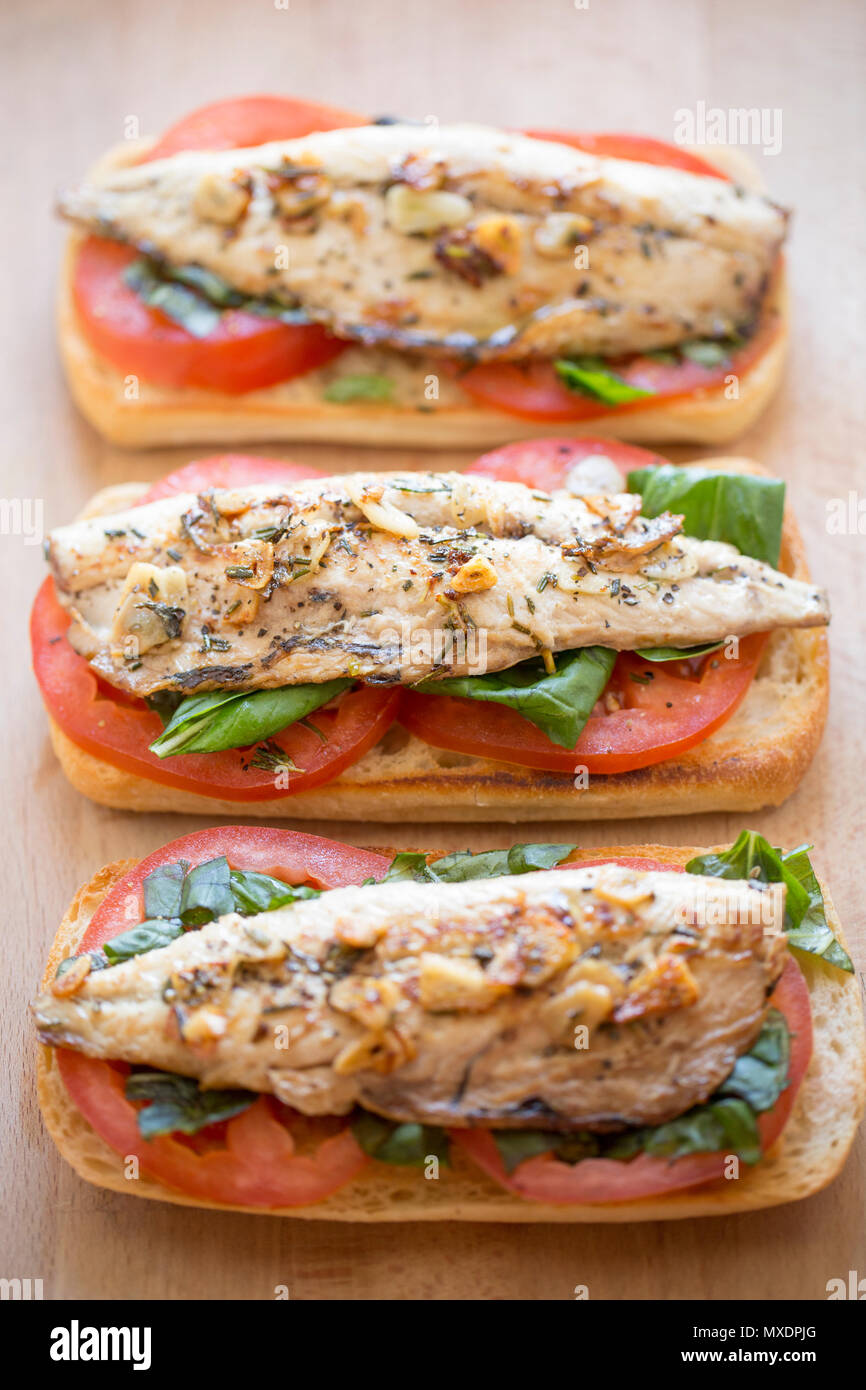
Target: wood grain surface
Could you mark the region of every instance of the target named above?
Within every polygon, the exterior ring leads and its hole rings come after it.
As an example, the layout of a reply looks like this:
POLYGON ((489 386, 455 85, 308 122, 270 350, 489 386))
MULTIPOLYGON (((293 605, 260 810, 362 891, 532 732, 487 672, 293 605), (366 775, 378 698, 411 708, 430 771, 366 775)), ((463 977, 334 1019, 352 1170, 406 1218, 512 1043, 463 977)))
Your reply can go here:
MULTIPOLYGON (((636 131, 672 139, 677 109, 758 107, 782 112, 782 146, 775 156, 751 150, 774 196, 796 209, 790 255, 796 333, 790 369, 781 396, 740 447, 786 477, 807 538, 814 573, 833 594, 833 697, 824 744, 799 792, 780 810, 750 818, 776 844, 812 840, 861 965, 866 957, 863 919, 864 741, 864 535, 828 533, 827 503, 863 489, 864 328, 862 310, 864 201, 856 176, 864 130, 863 9, 857 0, 659 0, 593 0, 583 9, 568 0, 289 0, 285 9, 271 0, 76 0, 32 0, 2 7, 0 58, 8 126, 0 259, 3 276, 3 496, 41 498, 46 526, 64 522, 97 487, 131 478, 153 479, 195 452, 126 453, 101 442, 76 414, 65 393, 53 339, 53 298, 62 231, 51 215, 55 191, 122 135, 131 114, 149 134, 205 100, 259 90, 295 93, 363 111, 553 127, 636 131)), ((43 1278, 46 1297, 269 1299, 284 1284, 293 1299, 570 1299, 580 1283, 597 1299, 824 1298, 827 1279, 865 1268, 863 1136, 844 1173, 827 1191, 799 1205, 730 1219, 627 1227, 341 1226, 190 1211, 136 1201, 89 1188, 61 1163, 43 1131, 33 1092, 33 1039, 27 1008, 58 921, 76 887, 106 860, 143 854, 195 826, 193 819, 115 813, 88 804, 64 783, 51 753, 27 651, 26 614, 43 570, 39 547, 4 534, 3 553, 4 928, 3 933, 0 1275, 43 1278)), ((580 842, 667 840, 673 844, 729 840, 742 826, 734 815, 578 827, 580 842)), ((405 828, 408 841, 480 848, 511 843, 513 828, 405 828)), ((317 829, 368 843, 391 843, 394 829, 331 825, 317 829)), ((367 451, 342 449, 337 467, 370 463, 367 451)), ((333 460, 312 445, 291 452, 320 466, 333 460)), ((381 460, 401 468, 424 461, 414 452, 381 460)), ((445 466, 469 460, 456 453, 439 457, 445 466)))

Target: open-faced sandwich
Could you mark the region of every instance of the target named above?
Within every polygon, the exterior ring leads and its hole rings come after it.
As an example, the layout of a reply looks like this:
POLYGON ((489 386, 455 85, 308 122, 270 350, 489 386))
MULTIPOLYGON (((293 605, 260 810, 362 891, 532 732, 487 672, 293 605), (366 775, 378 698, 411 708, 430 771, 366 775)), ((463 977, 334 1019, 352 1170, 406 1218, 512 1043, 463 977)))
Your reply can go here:
POLYGON ((627 1221, 728 1213, 804 1198, 830 1182, 844 1163, 864 1106, 864 1040, 858 986, 833 908, 814 875, 806 845, 784 853, 747 831, 726 851, 630 847, 580 851, 566 844, 527 844, 481 853, 385 855, 294 832, 256 827, 225 827, 187 835, 146 858, 107 866, 79 892, 57 936, 34 1010, 40 1039, 39 1096, 46 1123, 63 1156, 90 1182, 130 1194, 174 1202, 345 1220, 627 1221))
POLYGON ((785 355, 786 317, 781 256, 788 214, 753 188, 754 174, 738 152, 713 149, 708 158, 646 137, 382 122, 294 99, 249 98, 223 102, 193 113, 156 141, 127 142, 104 158, 83 185, 63 191, 59 209, 75 225, 62 282, 59 336, 71 390, 87 418, 110 439, 129 446, 273 439, 484 447, 590 420, 596 432, 631 439, 720 443, 749 427, 776 388, 785 355))
POLYGON ((226 456, 183 467, 153 488, 110 489, 83 520, 50 532, 46 549, 52 573, 37 598, 32 621, 34 661, 58 755, 71 782, 99 803, 129 809, 392 820, 587 818, 753 808, 782 801, 799 781, 820 739, 827 697, 826 596, 811 584, 783 484, 745 461, 725 459, 676 469, 654 454, 612 441, 545 441, 514 445, 482 458, 465 473, 405 472, 326 476, 273 460, 226 456))

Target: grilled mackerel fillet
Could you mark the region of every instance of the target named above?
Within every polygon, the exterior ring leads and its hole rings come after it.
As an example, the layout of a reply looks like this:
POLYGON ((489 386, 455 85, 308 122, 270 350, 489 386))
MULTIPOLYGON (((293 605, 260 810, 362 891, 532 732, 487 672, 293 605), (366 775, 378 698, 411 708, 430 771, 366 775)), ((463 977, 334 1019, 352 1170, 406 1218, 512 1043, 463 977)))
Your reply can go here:
POLYGON ((173 267, 201 266, 249 296, 276 298, 349 340, 487 359, 583 352, 613 355, 673 346, 686 340, 746 332, 756 318, 786 232, 787 213, 768 200, 724 180, 636 162, 596 157, 562 145, 481 126, 448 126, 432 131, 405 124, 331 131, 250 149, 188 153, 103 174, 61 195, 60 212, 88 229, 128 242, 173 267))
POLYGON ((395 1119, 439 1124, 608 1128, 663 1122, 710 1096, 761 1031, 768 996, 786 958, 783 887, 607 865, 456 884, 397 883, 339 889, 251 919, 228 915, 159 949, 87 976, 72 995, 65 976, 33 1005, 40 1038, 47 1043, 196 1077, 205 1087, 239 1087, 270 1093, 307 1115, 343 1114, 357 1104, 395 1119))
POLYGON ((829 621, 826 594, 739 553, 731 545, 683 537, 680 516, 639 517, 641 498, 634 494, 579 499, 561 491, 547 497, 519 484, 449 473, 344 475, 276 489, 271 485, 167 498, 117 515, 82 521, 51 532, 47 548, 60 600, 74 617, 69 640, 112 685, 142 696, 161 690, 253 689, 345 677, 388 683, 504 669, 531 655, 597 644, 623 650, 658 645, 686 646, 778 628, 819 625, 829 621))

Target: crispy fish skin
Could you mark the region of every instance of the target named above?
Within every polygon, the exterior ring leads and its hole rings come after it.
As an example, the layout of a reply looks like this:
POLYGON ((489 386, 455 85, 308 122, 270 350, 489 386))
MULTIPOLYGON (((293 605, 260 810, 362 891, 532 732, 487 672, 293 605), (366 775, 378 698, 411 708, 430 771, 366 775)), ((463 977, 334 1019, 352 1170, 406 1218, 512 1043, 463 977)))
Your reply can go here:
POLYGON ((829 621, 826 595, 722 544, 683 537, 680 517, 641 518, 636 495, 577 498, 562 492, 549 497, 517 484, 450 473, 408 475, 377 473, 322 479, 276 491, 269 486, 168 498, 118 515, 79 522, 50 533, 48 553, 60 600, 73 614, 70 641, 112 685, 142 696, 161 690, 255 689, 347 677, 385 684, 501 670, 545 650, 555 652, 596 644, 623 651, 654 645, 688 646, 777 628, 820 625, 829 621))
POLYGON ((105 174, 60 196, 61 214, 95 231, 122 239, 172 266, 201 265, 247 295, 279 298, 345 338, 407 350, 513 359, 570 352, 614 355, 674 346, 691 338, 728 336, 748 328, 757 315, 786 232, 787 213, 767 199, 721 180, 663 167, 597 157, 561 145, 481 126, 444 126, 433 132, 414 126, 391 125, 338 130, 244 150, 187 153, 105 174))
POLYGON ((88 975, 72 994, 64 984, 33 1003, 40 1039, 50 1044, 193 1076, 205 1087, 241 1087, 274 1095, 305 1114, 342 1114, 358 1104, 392 1118, 458 1126, 494 1122, 505 1127, 604 1128, 663 1122, 710 1096, 761 1031, 768 996, 785 963, 784 887, 606 865, 456 884, 395 883, 337 890, 254 918, 227 916, 145 955, 88 975))

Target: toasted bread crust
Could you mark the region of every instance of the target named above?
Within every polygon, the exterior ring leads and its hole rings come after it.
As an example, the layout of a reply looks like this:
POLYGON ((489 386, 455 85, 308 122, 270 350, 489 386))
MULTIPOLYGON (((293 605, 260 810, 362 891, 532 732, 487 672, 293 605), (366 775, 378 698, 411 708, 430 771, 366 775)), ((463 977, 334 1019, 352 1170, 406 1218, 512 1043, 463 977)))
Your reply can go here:
MULTIPOLYGON (((66 776, 75 787, 94 802, 118 809, 290 819, 324 819, 433 822, 583 820, 720 811, 751 811, 783 802, 798 786, 820 742, 827 711, 829 684, 828 643, 823 629, 774 632, 747 697, 731 719, 702 744, 669 761, 633 772, 590 777, 588 787, 576 789, 571 777, 435 749, 396 726, 358 762, 333 781, 311 791, 265 801, 228 801, 181 790, 118 768, 80 748, 50 719, 51 739, 66 776)), ((802 580, 809 577, 802 538, 790 508, 786 508, 780 568, 802 580)), ((85 511, 89 516, 134 502, 134 484, 98 493, 85 511)), ((699 460, 700 465, 766 473, 759 465, 742 458, 699 460)))
MULTIPOLYGON (((666 1220, 755 1210, 808 1197, 830 1183, 844 1165, 866 1102, 866 1044, 856 976, 832 969, 816 958, 797 955, 809 986, 813 1014, 814 1052, 792 1114, 778 1142, 754 1169, 741 1165, 739 1178, 692 1191, 628 1203, 560 1206, 528 1202, 503 1190, 457 1153, 453 1165, 438 1181, 426 1181, 419 1171, 372 1163, 362 1176, 321 1203, 308 1207, 260 1211, 256 1214, 339 1221, 465 1220, 499 1222, 618 1223, 648 1220, 666 1220)), ((40 1046, 37 1075, 38 1097, 47 1128, 60 1152, 81 1177, 95 1185, 141 1197, 183 1205, 251 1211, 187 1197, 145 1177, 133 1181, 123 1177, 123 1159, 99 1138, 70 1100, 61 1080, 53 1049, 40 1046)), ((42 984, 47 985, 63 957, 74 952, 95 910, 112 886, 136 865, 127 859, 102 868, 75 896, 53 943, 42 984)), ((574 863, 625 854, 679 868, 702 849, 646 845, 577 850, 572 857, 574 863)), ((824 892, 828 921, 845 944, 834 907, 824 892)))
MULTIPOLYGON (((81 234, 75 231, 69 240, 60 280, 58 307, 58 339, 70 391, 83 416, 111 443, 130 448, 178 446, 191 443, 222 445, 270 441, 334 443, 375 447, 471 448, 486 449, 519 439, 563 434, 563 422, 532 421, 480 406, 458 391, 445 402, 416 405, 335 404, 322 398, 329 371, 320 369, 291 381, 240 396, 189 388, 167 388, 139 381, 131 394, 124 375, 97 355, 79 328, 71 294, 71 271, 81 234)), ((638 442, 720 445, 739 437, 756 421, 779 386, 787 354, 789 314, 784 274, 775 288, 773 306, 780 315, 780 327, 771 344, 740 381, 738 398, 727 399, 724 385, 646 409, 609 414, 583 423, 592 435, 638 442)), ((759 183, 753 164, 739 150, 713 148, 707 156, 747 187, 759 183)), ((131 162, 146 150, 149 141, 111 149, 96 167, 117 167, 131 162)), ((433 358, 420 372, 437 372, 433 358)))

